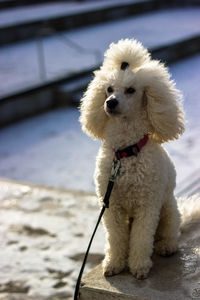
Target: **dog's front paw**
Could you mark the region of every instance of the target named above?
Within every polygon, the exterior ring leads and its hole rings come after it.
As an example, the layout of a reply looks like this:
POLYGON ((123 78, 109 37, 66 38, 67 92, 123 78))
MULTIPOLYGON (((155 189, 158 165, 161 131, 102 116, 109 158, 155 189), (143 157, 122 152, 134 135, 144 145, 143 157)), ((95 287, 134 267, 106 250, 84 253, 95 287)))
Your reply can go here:
POLYGON ((134 263, 134 262, 129 263, 129 268, 131 273, 138 279, 143 279, 147 278, 149 272, 152 266, 152 262, 150 259, 145 261, 140 262, 138 261, 134 263))
POLYGON ((154 245, 155 251, 156 253, 162 256, 169 256, 175 253, 178 249, 178 245, 177 240, 169 239, 164 239, 155 243, 155 247, 154 245))
POLYGON ((125 266, 126 266, 125 261, 120 261, 106 260, 106 258, 103 262, 103 272, 104 276, 112 276, 118 274, 124 270, 125 266))

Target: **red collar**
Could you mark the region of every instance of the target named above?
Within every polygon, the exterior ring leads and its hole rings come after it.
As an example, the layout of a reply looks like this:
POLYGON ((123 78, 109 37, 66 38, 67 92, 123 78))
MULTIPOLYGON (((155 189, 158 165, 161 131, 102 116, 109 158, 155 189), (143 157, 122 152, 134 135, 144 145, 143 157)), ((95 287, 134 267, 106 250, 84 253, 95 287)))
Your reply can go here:
POLYGON ((137 143, 122 149, 115 152, 115 155, 118 160, 123 159, 121 158, 132 156, 132 155, 137 156, 140 151, 146 144, 149 138, 148 134, 147 134, 137 143))

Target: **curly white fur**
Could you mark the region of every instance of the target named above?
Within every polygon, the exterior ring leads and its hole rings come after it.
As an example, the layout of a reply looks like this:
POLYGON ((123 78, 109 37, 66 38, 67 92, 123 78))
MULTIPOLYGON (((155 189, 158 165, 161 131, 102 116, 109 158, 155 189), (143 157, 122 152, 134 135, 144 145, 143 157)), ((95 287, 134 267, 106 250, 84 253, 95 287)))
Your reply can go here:
POLYGON ((154 247, 156 252, 162 255, 168 255, 174 253, 177 249, 177 243, 179 231, 180 217, 174 195, 176 173, 174 166, 166 152, 161 145, 161 143, 178 138, 184 131, 184 115, 181 103, 181 96, 170 76, 166 67, 158 61, 152 60, 147 50, 138 41, 125 39, 111 45, 105 55, 105 59, 100 69, 94 73, 94 78, 90 84, 81 102, 81 115, 80 120, 83 129, 88 135, 102 140, 102 145, 98 154, 95 175, 97 195, 102 203, 106 189, 113 159, 113 151, 133 144, 139 141, 145 134, 149 134, 149 140, 137 157, 133 156, 121 159, 121 167, 110 200, 110 206, 104 214, 104 224, 107 235, 106 255, 103 264, 104 274, 110 276, 119 273, 128 265, 131 272, 138 278, 146 277, 152 265, 151 257, 154 247), (108 107, 107 102, 113 99, 117 99, 118 103, 115 109, 111 111, 108 107), (130 65, 124 70, 120 70, 121 62, 126 62, 130 65), (130 93, 126 92, 129 87, 135 90, 130 93))

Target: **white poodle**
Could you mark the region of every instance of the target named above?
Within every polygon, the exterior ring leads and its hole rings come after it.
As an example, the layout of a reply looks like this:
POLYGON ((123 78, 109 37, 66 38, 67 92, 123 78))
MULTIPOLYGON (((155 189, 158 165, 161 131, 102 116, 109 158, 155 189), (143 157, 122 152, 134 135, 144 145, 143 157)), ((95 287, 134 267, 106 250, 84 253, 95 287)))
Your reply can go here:
POLYGON ((111 44, 105 55, 105 59, 100 69, 95 72, 94 78, 90 84, 81 102, 81 121, 83 130, 89 135, 103 141, 98 155, 95 176, 97 194, 102 204, 110 174, 112 162, 115 157, 115 152, 134 144, 143 144, 139 154, 120 158, 121 165, 111 196, 109 208, 105 212, 103 219, 107 235, 106 255, 103 264, 103 268, 105 276, 111 276, 120 272, 128 265, 131 273, 139 279, 146 277, 152 265, 151 255, 154 250, 161 255, 169 255, 177 251, 177 245, 180 223, 180 217, 174 195, 176 176, 174 165, 161 144, 178 138, 184 131, 184 115, 181 103, 181 96, 170 76, 166 67, 158 61, 152 60, 147 50, 136 40, 121 40, 116 44, 111 44))

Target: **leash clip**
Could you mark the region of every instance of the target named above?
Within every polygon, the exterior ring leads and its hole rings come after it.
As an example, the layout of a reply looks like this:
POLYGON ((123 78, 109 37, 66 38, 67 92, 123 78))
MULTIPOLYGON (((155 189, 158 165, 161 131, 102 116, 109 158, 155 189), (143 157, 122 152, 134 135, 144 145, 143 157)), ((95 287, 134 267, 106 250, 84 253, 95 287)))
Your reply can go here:
POLYGON ((109 180, 114 182, 119 170, 120 166, 120 160, 118 159, 116 160, 114 160, 112 164, 111 174, 110 175, 109 180))

